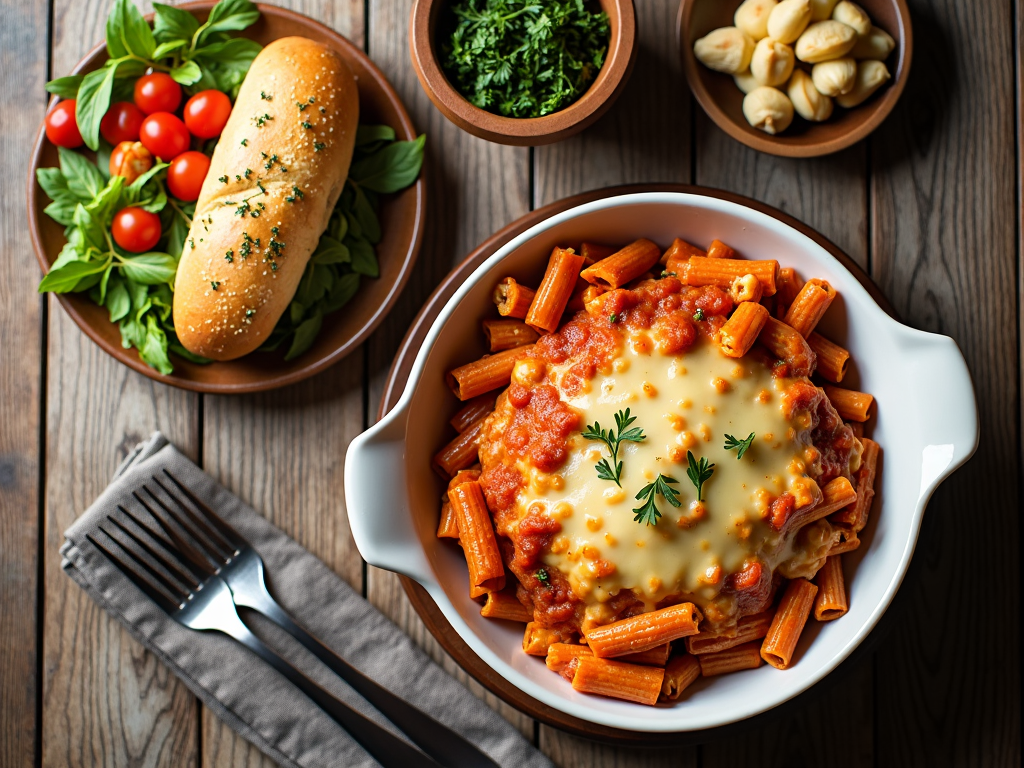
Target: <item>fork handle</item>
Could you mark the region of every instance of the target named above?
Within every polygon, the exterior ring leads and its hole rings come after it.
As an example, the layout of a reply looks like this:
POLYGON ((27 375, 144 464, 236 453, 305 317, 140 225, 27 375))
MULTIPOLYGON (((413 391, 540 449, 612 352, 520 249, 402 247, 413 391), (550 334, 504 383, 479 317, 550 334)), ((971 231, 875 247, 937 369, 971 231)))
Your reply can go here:
POLYGON ((340 725, 377 760, 385 767, 404 768, 409 765, 418 768, 441 768, 438 763, 337 698, 300 672, 248 630, 243 624, 239 621, 236 626, 220 630, 229 634, 270 664, 310 698, 340 725))
POLYGON ((388 718, 425 752, 444 765, 454 768, 501 768, 498 764, 465 738, 365 675, 301 627, 268 593, 257 605, 249 605, 291 635, 388 718))

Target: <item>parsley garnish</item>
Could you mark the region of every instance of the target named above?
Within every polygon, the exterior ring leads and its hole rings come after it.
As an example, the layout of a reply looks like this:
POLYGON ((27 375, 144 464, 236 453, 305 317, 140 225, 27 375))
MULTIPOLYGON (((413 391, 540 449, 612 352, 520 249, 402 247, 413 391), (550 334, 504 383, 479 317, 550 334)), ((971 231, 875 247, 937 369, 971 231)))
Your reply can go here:
POLYGON ((546 570, 542 568, 538 570, 535 574, 535 578, 549 588, 551 585, 549 580, 549 576, 546 570))
POLYGON ((589 11, 581 0, 547 0, 541 4, 534 0, 460 0, 450 5, 458 24, 450 37, 443 42, 443 66, 452 83, 476 106, 507 117, 524 118, 543 116, 563 109, 578 99, 592 83, 605 61, 610 37, 609 21, 606 13, 589 11))
POLYGON ((705 318, 705 313, 701 308, 697 308, 693 315, 694 321, 703 321, 705 318))
POLYGON ((635 499, 646 498, 645 504, 633 509, 635 522, 640 522, 650 525, 656 525, 661 514, 655 503, 655 498, 659 494, 674 507, 680 507, 681 503, 678 498, 678 492, 669 485, 679 483, 673 478, 659 473, 659 477, 636 494, 635 499))
POLYGON ((241 147, 245 147, 249 144, 247 138, 243 138, 240 142, 241 147))
POLYGON ((678 273, 665 270, 660 273, 660 277, 662 278, 673 277, 677 276, 677 274, 678 273))
POLYGON ((223 183, 228 183, 229 179, 227 175, 224 175, 220 177, 219 176, 218 180, 223 183))
POLYGON ((688 468, 687 473, 688 477, 697 490, 697 500, 702 502, 702 488, 704 483, 711 478, 714 470, 715 464, 709 464, 706 458, 702 457, 698 462, 690 451, 687 451, 688 468))
POLYGON ((738 449, 737 455, 737 459, 742 459, 743 455, 750 448, 756 434, 752 431, 744 440, 737 440, 733 435, 725 434, 725 442, 724 446, 725 450, 738 449))
POLYGON ((616 430, 603 430, 597 421, 592 425, 588 425, 582 434, 584 439, 604 442, 611 454, 611 464, 606 457, 600 460, 596 466, 597 475, 602 479, 611 480, 621 487, 620 481, 623 464, 617 458, 620 443, 623 441, 640 442, 646 439, 642 428, 627 429, 637 418, 630 416, 630 411, 628 407, 624 412, 619 410, 615 415, 616 430))
POLYGON ((215 292, 218 288, 220 284, 218 281, 211 281, 211 287, 215 292))
POLYGON ((233 262, 233 257, 234 253, 232 249, 230 249, 226 251, 224 259, 229 262, 233 262))
POLYGON ((613 324, 614 324, 618 321, 619 317, 619 315, 614 313, 609 316, 609 322, 613 324))
POLYGON ((260 96, 262 100, 270 101, 272 100, 272 96, 267 94, 263 91, 261 89, 260 96))
POLYGON ((325 148, 327 144, 320 142, 316 142, 315 140, 314 145, 314 150, 315 152, 319 152, 325 148))

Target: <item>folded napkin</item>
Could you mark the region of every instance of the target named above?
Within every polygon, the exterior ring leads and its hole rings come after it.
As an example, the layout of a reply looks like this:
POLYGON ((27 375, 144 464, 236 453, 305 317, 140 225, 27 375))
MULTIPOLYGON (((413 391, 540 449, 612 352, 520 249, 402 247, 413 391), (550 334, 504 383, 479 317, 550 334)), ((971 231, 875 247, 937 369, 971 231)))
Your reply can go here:
MULTIPOLYGON (((471 740, 503 766, 548 768, 553 765, 513 727, 438 666, 401 631, 315 557, 199 469, 158 433, 141 445, 118 467, 113 482, 65 534, 63 568, 90 596, 171 669, 203 703, 235 730, 282 766, 312 768, 323 766, 378 766, 377 762, 321 709, 262 660, 223 633, 190 631, 165 615, 86 539, 86 533, 104 541, 96 527, 120 504, 139 512, 143 511, 130 493, 166 467, 243 535, 265 560, 269 588, 280 604, 319 639, 372 678, 471 740)), ((362 698, 283 631, 256 614, 246 612, 251 628, 297 667, 340 698, 393 731, 393 727, 362 698)))

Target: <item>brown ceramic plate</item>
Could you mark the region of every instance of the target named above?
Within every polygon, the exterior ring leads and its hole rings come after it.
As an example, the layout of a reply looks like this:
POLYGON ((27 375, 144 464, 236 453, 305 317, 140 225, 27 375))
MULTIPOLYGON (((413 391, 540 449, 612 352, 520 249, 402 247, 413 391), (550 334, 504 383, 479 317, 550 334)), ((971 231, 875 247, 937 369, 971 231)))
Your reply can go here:
MULTIPOLYGON (((382 417, 396 405, 405 388, 415 359, 425 336, 444 305, 480 264, 517 235, 560 212, 606 197, 645 192, 673 192, 697 194, 737 203, 773 217, 794 228, 821 246, 842 263, 862 284, 882 309, 895 317, 891 306, 878 288, 856 263, 831 242, 803 223, 776 209, 751 199, 719 190, 676 184, 618 186, 584 193, 558 201, 525 215, 493 235, 476 248, 436 289, 413 322, 396 355, 386 383, 378 417, 382 417)), ((681 733, 638 732, 604 727, 566 714, 548 706, 520 690, 484 662, 456 632, 424 588, 410 578, 399 576, 404 588, 415 609, 432 634, 461 667, 492 692, 528 715, 550 725, 587 738, 617 743, 658 744, 705 741, 781 717, 822 689, 821 684, 772 711, 737 724, 723 726, 712 731, 681 733)), ((853 668, 870 648, 866 643, 842 667, 853 668)), ((842 676, 834 674, 827 679, 832 683, 842 676)))
MULTIPOLYGON (((292 361, 284 361, 285 349, 272 353, 253 353, 235 361, 197 365, 172 355, 173 373, 165 377, 142 361, 135 349, 123 349, 118 325, 110 322, 107 310, 94 304, 85 294, 64 294, 57 296, 64 308, 81 329, 107 353, 133 369, 157 381, 185 389, 211 393, 238 393, 264 391, 300 381, 338 362, 363 341, 387 314, 403 287, 419 252, 425 217, 425 183, 421 177, 413 186, 383 199, 380 212, 383 238, 377 247, 381 273, 378 279, 363 279, 358 295, 341 311, 328 315, 312 348, 292 361)), ((345 57, 359 83, 361 124, 387 124, 394 128, 399 139, 415 139, 416 131, 396 92, 366 54, 341 35, 314 20, 292 11, 260 4, 261 19, 241 34, 265 45, 281 37, 299 35, 327 44, 345 57)), ((57 149, 47 140, 41 126, 30 165, 28 183, 28 219, 35 252, 44 272, 48 270, 65 243, 63 228, 42 212, 50 201, 35 180, 36 168, 58 166, 57 149)), ((95 70, 108 58, 104 44, 97 45, 72 71, 76 73, 95 70)), ((180 6, 205 20, 213 2, 197 2, 180 6)))
POLYGON ((796 116, 791 126, 780 134, 772 136, 750 126, 742 112, 743 94, 735 84, 731 76, 708 69, 697 60, 693 52, 693 43, 714 29, 733 25, 733 15, 742 0, 682 0, 679 15, 680 53, 688 82, 699 104, 718 126, 736 140, 759 151, 786 157, 814 157, 833 153, 850 146, 870 134, 889 114, 902 93, 908 77, 913 49, 910 16, 905 0, 858 0, 875 25, 890 33, 897 45, 886 61, 892 79, 862 105, 849 111, 836 107, 832 117, 823 123, 812 123, 796 116))
POLYGON ((442 70, 437 53, 439 20, 451 0, 415 0, 410 19, 410 49, 413 66, 421 84, 430 99, 445 116, 459 127, 474 135, 497 143, 520 146, 549 144, 574 135, 593 123, 612 105, 626 85, 634 63, 637 43, 634 0, 600 0, 600 7, 609 15, 611 38, 605 62, 593 84, 579 100, 562 110, 539 118, 508 118, 481 109, 472 104, 453 87, 442 70))

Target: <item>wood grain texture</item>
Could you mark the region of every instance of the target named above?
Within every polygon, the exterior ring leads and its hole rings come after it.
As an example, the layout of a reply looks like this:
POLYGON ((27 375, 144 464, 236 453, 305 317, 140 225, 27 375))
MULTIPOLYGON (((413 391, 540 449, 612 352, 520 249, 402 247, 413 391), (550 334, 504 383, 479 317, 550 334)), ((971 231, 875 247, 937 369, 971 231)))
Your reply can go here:
POLYGON ((36 707, 39 696, 37 630, 39 515, 39 426, 41 415, 42 302, 35 290, 39 275, 33 264, 28 234, 24 226, 24 196, 16 191, 26 172, 26 162, 45 103, 42 92, 47 63, 44 56, 25 59, 21 52, 30 49, 48 34, 46 5, 29 4, 8 8, 0 16, 0 108, 5 116, 4 132, 0 136, 0 163, 9 174, 10 190, 0 197, 0 250, 10 265, 0 282, 0 413, 0 541, 2 545, 0 576, 0 765, 16 768, 33 765, 37 736, 36 707))
MULTIPOLYGON (((463 259, 480 240, 529 210, 529 149, 495 145, 462 132, 441 115, 424 94, 410 66, 407 34, 411 0, 376 0, 370 4, 368 52, 399 93, 418 130, 428 135, 424 173, 428 181, 428 217, 420 258, 397 305, 367 343, 368 371, 368 420, 374 420, 390 364, 406 329, 428 295, 454 265, 463 259)), ((533 721, 494 697, 457 667, 429 634, 409 604, 396 575, 373 568, 367 568, 367 598, 413 638, 450 673, 469 685, 470 689, 519 728, 530 739, 533 735, 533 721)))
POLYGON ((1018 346, 1012 330, 1018 328, 1014 223, 1019 217, 1019 157, 1015 156, 1015 70, 1012 3, 913 2, 916 46, 914 72, 900 105, 872 142, 873 275, 908 324, 955 338, 972 372, 979 410, 981 443, 973 460, 936 491, 927 510, 910 577, 893 607, 900 619, 877 657, 877 758, 880 765, 962 765, 999 766, 1020 764, 1020 535, 1018 346), (928 626, 935 615, 957 605, 969 607, 970 622, 951 622, 941 633, 928 626), (985 510, 978 525, 964 523, 968 510, 985 510))
POLYGON ((541 726, 539 748, 560 768, 697 768, 699 763, 695 747, 676 747, 653 749, 639 747, 617 747, 601 744, 566 734, 546 726, 541 726))

